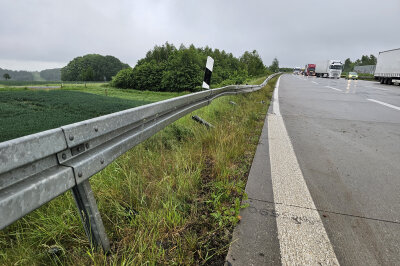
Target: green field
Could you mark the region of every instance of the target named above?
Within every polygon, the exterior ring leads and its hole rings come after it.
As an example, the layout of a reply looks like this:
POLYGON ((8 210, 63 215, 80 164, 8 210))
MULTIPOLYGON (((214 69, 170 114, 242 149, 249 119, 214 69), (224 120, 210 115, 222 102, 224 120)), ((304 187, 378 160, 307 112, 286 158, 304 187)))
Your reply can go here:
POLYGON ((106 83, 88 83, 85 88, 85 84, 64 84, 62 90, 78 91, 100 95, 105 96, 114 97, 123 99, 134 100, 147 101, 154 102, 164 100, 170 98, 180 96, 190 92, 161 92, 147 91, 128 89, 119 89, 111 87, 106 83))
MULTIPOLYGON (((127 152, 103 170, 94 176, 90 180, 108 236, 111 242, 111 252, 107 255, 91 249, 79 218, 71 193, 66 193, 4 229, 0 231, 0 265, 163 265, 167 264, 180 265, 223 265, 234 226, 239 220, 238 215, 241 208, 241 199, 246 196, 244 192, 247 177, 263 125, 276 80, 275 78, 261 90, 252 93, 221 97, 215 100, 208 106, 200 109, 178 120, 141 144, 127 152), (198 115, 216 127, 209 130, 191 119, 191 115, 198 115), (234 101, 237 105, 232 105, 229 101, 234 101)), ((261 78, 250 83, 259 83, 265 78, 261 78)), ((116 91, 120 98, 124 91, 116 91)), ((155 98, 157 93, 153 93, 151 98, 155 98)), ((99 86, 98 93, 103 92, 99 86)))
POLYGON ((166 99, 182 95, 182 93, 160 93, 143 91, 125 90, 103 87, 102 84, 88 84, 85 88, 84 84, 75 84, 66 86, 61 89, 45 90, 18 88, 9 88, 0 90, 0 142, 54 128, 103 115, 166 99))
POLYGON ((99 116, 149 103, 148 101, 128 100, 102 96, 76 91, 49 90, 51 91, 4 91, 0 92, 0 142, 53 128, 99 116))

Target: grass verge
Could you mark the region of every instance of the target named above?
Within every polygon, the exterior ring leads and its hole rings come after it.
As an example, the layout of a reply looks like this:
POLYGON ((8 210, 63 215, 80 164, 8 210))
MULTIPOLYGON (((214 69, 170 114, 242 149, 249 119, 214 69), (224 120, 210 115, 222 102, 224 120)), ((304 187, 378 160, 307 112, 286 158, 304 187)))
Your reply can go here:
POLYGON ((0 232, 0 264, 31 265, 81 265, 182 264, 222 264, 229 246, 232 230, 237 222, 245 187, 248 172, 254 155, 276 79, 261 90, 253 93, 217 98, 212 104, 193 113, 213 124, 216 128, 208 130, 203 126, 194 122, 189 115, 177 121, 146 141, 123 155, 105 169, 90 179, 107 232, 112 244, 112 252, 108 255, 90 249, 70 193, 66 193, 0 232), (234 101, 237 105, 232 105, 229 101, 234 101))

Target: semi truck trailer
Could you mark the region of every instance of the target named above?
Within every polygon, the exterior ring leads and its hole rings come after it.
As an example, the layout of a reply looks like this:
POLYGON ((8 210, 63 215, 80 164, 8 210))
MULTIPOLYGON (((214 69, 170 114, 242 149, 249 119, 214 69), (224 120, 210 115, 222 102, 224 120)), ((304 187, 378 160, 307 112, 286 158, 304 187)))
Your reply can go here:
POLYGON ((315 73, 317 77, 322 77, 335 78, 339 79, 341 75, 342 69, 342 65, 341 61, 337 60, 324 60, 326 61, 317 62, 316 65, 315 69, 315 73))
POLYGON ((396 49, 385 51, 380 52, 377 59, 377 63, 374 75, 375 79, 379 80, 381 84, 387 84, 400 83, 400 48, 396 49))

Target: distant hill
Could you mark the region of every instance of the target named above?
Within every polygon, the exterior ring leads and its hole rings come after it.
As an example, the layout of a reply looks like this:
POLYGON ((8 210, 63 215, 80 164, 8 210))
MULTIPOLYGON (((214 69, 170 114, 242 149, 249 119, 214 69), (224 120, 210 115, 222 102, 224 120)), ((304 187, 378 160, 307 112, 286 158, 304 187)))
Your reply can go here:
POLYGON ((3 79, 3 75, 6 73, 10 74, 11 79, 9 80, 24 81, 60 81, 61 79, 61 70, 60 68, 50 69, 43 70, 39 72, 37 71, 31 72, 33 71, 17 71, 5 69, 0 68, 0 79, 3 79))

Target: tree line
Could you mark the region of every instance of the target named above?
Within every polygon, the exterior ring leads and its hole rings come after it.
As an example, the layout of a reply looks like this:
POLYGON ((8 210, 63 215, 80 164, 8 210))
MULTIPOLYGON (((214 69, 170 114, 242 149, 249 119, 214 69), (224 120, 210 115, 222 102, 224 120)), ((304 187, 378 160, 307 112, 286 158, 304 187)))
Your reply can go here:
POLYGON ((40 71, 40 77, 46 80, 47 81, 60 81, 61 79, 61 68, 56 68, 54 69, 48 69, 40 71))
POLYGON ((355 66, 374 65, 376 65, 377 61, 377 58, 372 54, 370 55, 362 55, 361 59, 358 59, 353 62, 352 62, 350 58, 347 58, 344 63, 343 70, 344 72, 348 72, 353 71, 355 66))
POLYGON ((214 64, 211 82, 211 86, 216 85, 240 84, 244 83, 247 78, 265 75, 268 71, 256 50, 250 52, 246 51, 240 58, 233 57, 232 53, 228 53, 223 50, 209 48, 208 46, 204 48, 196 48, 193 44, 188 47, 182 45, 178 48, 168 42, 160 46, 156 45, 153 49, 147 52, 145 57, 139 60, 135 67, 121 70, 117 74, 112 80, 111 85, 116 87, 140 90, 163 91, 192 91, 199 90, 202 83, 207 56, 211 56, 214 60, 214 64))
POLYGON ((19 80, 24 81, 33 81, 34 79, 32 72, 26 71, 16 71, 5 69, 0 68, 0 76, 1 76, 5 79, 19 80))
MULTIPOLYGON (((127 64, 121 62, 118 58, 109 55, 89 54, 77 57, 72 60, 64 67, 60 69, 49 69, 39 72, 40 77, 48 81, 111 81, 111 85, 115 87, 140 90, 163 91, 193 91, 200 90, 203 78, 207 56, 211 56, 214 60, 213 74, 211 80, 211 86, 223 86, 233 84, 244 84, 248 78, 255 77, 279 71, 279 61, 275 58, 270 66, 266 67, 256 50, 244 52, 242 56, 237 58, 223 50, 208 48, 196 48, 193 44, 186 48, 183 44, 178 48, 167 42, 162 46, 157 45, 146 53, 145 57, 139 60, 133 69, 127 64)), ((35 81, 36 72, 4 70, 0 68, 0 73, 4 79, 35 81)))
POLYGON ((0 68, 0 76, 4 78, 6 80, 11 79, 9 80, 24 81, 35 81, 34 73, 39 73, 40 77, 47 81, 57 81, 61 80, 61 73, 60 68, 43 70, 39 72, 35 71, 36 72, 26 71, 16 71, 4 69, 0 68))

